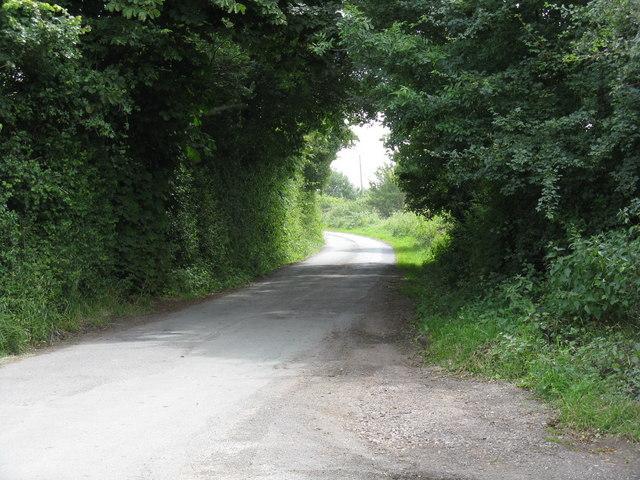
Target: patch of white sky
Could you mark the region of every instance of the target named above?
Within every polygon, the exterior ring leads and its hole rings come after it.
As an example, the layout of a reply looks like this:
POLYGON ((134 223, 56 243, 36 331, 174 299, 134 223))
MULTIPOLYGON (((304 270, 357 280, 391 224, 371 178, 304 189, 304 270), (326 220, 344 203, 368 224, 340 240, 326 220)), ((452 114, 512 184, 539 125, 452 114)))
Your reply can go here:
POLYGON ((355 187, 360 188, 362 178, 362 186, 367 190, 370 182, 375 180, 375 171, 381 166, 392 163, 388 150, 386 150, 383 144, 383 139, 390 131, 379 122, 373 122, 362 126, 357 125, 350 127, 359 139, 352 147, 343 149, 338 152, 336 160, 331 164, 331 168, 346 175, 355 187))

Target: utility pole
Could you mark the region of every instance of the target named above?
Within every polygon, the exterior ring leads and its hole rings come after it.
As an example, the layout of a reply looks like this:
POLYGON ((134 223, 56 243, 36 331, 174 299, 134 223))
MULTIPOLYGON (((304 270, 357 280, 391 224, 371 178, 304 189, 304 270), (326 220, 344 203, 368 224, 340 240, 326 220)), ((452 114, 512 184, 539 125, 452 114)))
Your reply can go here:
POLYGON ((359 161, 360 179, 360 187, 361 187, 360 191, 360 195, 363 195, 364 191, 363 187, 363 183, 362 166, 361 156, 359 153, 358 157, 359 161))

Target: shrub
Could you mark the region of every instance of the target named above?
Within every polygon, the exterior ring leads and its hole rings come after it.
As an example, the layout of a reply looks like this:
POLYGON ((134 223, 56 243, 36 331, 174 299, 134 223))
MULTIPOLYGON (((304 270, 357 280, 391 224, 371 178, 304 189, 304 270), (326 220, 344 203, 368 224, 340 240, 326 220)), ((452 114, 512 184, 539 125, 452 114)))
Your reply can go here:
POLYGON ((402 211, 404 212, 396 212, 383 222, 383 228, 391 233, 394 237, 412 237, 419 241, 422 246, 428 249, 448 237, 448 232, 450 225, 449 221, 446 217, 436 216, 429 219, 411 212, 402 211))
POLYGON ((322 204, 323 214, 322 216, 323 222, 328 228, 347 229, 365 228, 379 223, 381 219, 379 215, 369 207, 363 199, 349 200, 333 198, 330 201, 325 198, 322 204))
POLYGON ((572 240, 570 253, 558 248, 550 255, 549 282, 552 292, 547 299, 550 305, 560 314, 593 321, 627 321, 640 323, 640 229, 636 227, 619 229, 587 238, 576 237, 572 240))

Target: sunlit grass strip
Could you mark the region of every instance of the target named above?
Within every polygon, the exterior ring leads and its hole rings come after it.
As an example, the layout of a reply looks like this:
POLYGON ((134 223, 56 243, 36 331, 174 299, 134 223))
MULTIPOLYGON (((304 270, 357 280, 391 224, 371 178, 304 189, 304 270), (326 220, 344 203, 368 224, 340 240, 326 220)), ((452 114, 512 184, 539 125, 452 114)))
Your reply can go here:
POLYGON ((403 293, 412 296, 418 295, 421 290, 418 284, 421 277, 422 267, 425 262, 432 259, 431 250, 427 247, 417 238, 408 236, 404 237, 398 237, 393 235, 381 227, 365 227, 367 228, 347 229, 340 229, 330 228, 329 230, 333 231, 356 234, 375 238, 388 243, 394 250, 396 257, 396 263, 403 273, 408 283, 403 289, 403 293))

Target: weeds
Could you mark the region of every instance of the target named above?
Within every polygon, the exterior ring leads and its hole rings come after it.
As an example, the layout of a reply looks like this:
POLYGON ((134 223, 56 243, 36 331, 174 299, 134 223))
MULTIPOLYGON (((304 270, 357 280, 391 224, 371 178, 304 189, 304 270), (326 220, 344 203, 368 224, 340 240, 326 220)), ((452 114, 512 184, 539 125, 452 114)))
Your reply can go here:
POLYGON ((418 317, 419 329, 430 338, 430 348, 423 353, 427 361, 438 362, 453 370, 484 375, 491 378, 508 380, 530 389, 559 410, 559 422, 564 426, 597 434, 618 434, 635 441, 640 441, 640 345, 637 329, 629 325, 597 325, 567 327, 535 299, 535 293, 526 291, 522 279, 509 279, 488 288, 479 296, 477 286, 467 286, 466 290, 442 285, 437 278, 428 274, 430 270, 427 265, 418 317), (453 309, 442 305, 448 302, 458 307, 453 309))

